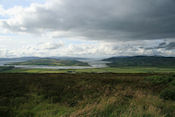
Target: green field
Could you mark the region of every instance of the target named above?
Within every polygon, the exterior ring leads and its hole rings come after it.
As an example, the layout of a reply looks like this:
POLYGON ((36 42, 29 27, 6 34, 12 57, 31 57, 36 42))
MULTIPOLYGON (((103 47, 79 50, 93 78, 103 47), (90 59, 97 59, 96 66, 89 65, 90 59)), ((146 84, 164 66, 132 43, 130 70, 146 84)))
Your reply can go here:
POLYGON ((18 74, 14 73, 0 73, 0 116, 3 117, 175 117, 175 74, 138 74, 128 74, 100 73, 91 73, 61 74, 26 74, 22 73, 18 74))
POLYGON ((49 69, 27 69, 17 68, 13 68, 2 70, 1 69, 3 68, 0 68, 0 72, 11 73, 83 73, 81 72, 90 73, 107 73, 105 72, 110 73, 108 72, 117 73, 175 73, 175 68, 168 68, 152 67, 118 67, 114 68, 116 67, 111 68, 109 67, 107 68, 97 68, 81 69, 73 69, 65 70, 49 69))

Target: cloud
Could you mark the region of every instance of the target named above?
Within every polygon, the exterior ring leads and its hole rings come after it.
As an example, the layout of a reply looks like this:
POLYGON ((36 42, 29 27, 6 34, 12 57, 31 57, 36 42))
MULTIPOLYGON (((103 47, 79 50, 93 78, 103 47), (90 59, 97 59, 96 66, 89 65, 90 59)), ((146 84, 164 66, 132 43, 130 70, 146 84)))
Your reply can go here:
POLYGON ((162 41, 137 41, 139 40, 136 41, 128 41, 126 42, 120 41, 117 43, 107 42, 95 41, 92 43, 86 43, 88 42, 82 43, 74 43, 66 44, 60 41, 56 42, 49 41, 44 43, 38 43, 35 45, 26 45, 22 47, 18 48, 10 49, 3 49, 3 47, 0 47, 0 56, 3 57, 12 57, 31 56, 47 57, 58 56, 65 56, 84 57, 93 57, 98 58, 102 57, 119 56, 125 56, 144 55, 156 55, 171 56, 175 56, 175 52, 172 50, 163 48, 151 49, 146 49, 149 47, 151 42, 156 47, 159 45, 173 45, 169 43, 163 44, 162 41), (157 45, 158 42, 161 43, 157 45))
POLYGON ((2 17, 5 13, 5 11, 2 5, 0 5, 0 14, 2 17))
POLYGON ((64 44, 64 43, 60 41, 56 43, 55 42, 51 42, 43 43, 38 44, 38 47, 35 49, 43 49, 52 50, 60 48, 65 45, 64 44))
POLYGON ((157 46, 156 47, 146 48, 147 49, 161 49, 170 50, 174 50, 175 48, 175 42, 163 42, 161 43, 157 46))
POLYGON ((13 53, 9 50, 8 49, 0 48, 0 56, 3 57, 13 57, 13 53))
POLYGON ((167 46, 166 44, 166 49, 169 50, 175 49, 175 42, 173 42, 169 43, 167 46))
POLYGON ((51 33, 57 31, 62 33, 58 37, 61 35, 61 37, 84 37, 84 39, 95 40, 115 41, 118 40, 126 41, 131 40, 148 40, 163 39, 167 38, 170 39, 174 39, 175 37, 175 2, 174 0, 106 0, 76 0, 76 2, 71 0, 51 0, 53 1, 48 1, 44 4, 32 4, 28 7, 24 8, 19 6, 5 10, 0 7, 0 10, 4 12, 5 11, 5 13, 9 18, 0 21, 1 27, 9 30, 13 32, 21 33, 29 33, 36 34, 51 33))
POLYGON ((175 0, 99 0, 76 0, 76 2, 71 0, 47 0, 46 3, 34 3, 29 6, 15 6, 15 7, 6 9, 0 6, 0 37, 1 41, 0 50, 0 57, 5 56, 9 57, 14 56, 70 56, 95 57, 118 56, 145 55, 156 55, 175 56, 175 41, 174 43, 175 35, 175 0), (20 43, 14 44, 18 37, 19 39, 20 43), (80 42, 76 40, 86 40, 80 42), (8 41, 4 41, 4 40, 12 39, 8 41), (60 41, 64 39, 64 43, 60 41), (21 46, 25 44, 25 46, 21 46), (19 46, 21 47, 14 47, 19 46))

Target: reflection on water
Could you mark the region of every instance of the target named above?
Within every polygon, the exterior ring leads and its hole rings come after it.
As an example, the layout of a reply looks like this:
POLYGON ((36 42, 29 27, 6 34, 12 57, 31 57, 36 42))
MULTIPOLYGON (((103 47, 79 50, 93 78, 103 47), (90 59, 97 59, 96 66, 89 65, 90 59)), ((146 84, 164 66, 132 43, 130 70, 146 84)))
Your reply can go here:
MULTIPOLYGON (((80 69, 95 68, 102 68, 107 67, 106 63, 108 62, 97 60, 88 59, 86 60, 80 60, 78 61, 86 62, 91 66, 52 66, 38 65, 14 65, 15 68, 21 68, 32 69, 36 68, 43 69, 80 69)), ((0 66, 6 66, 3 64, 6 64, 16 62, 23 62, 21 61, 0 61, 0 66)))
POLYGON ((5 61, 0 61, 0 66, 5 66, 5 64, 7 64, 17 62, 24 62, 24 59, 23 61, 21 60, 7 60, 5 61))
POLYGON ((88 60, 78 60, 80 61, 88 63, 91 67, 92 68, 103 68, 108 66, 106 64, 110 62, 98 60, 90 59, 86 59, 88 60))
POLYGON ((90 66, 51 66, 37 65, 15 65, 16 68, 33 68, 31 69, 35 68, 46 69, 82 69, 93 68, 90 66))

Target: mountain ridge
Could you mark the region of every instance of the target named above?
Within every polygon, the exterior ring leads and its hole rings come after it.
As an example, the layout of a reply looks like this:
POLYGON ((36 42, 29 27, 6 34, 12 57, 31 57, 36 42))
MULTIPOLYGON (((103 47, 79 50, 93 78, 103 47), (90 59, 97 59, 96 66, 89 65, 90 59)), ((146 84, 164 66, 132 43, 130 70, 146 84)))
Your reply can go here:
POLYGON ((138 55, 140 56, 136 56, 122 57, 112 57, 105 59, 103 59, 103 61, 107 61, 111 63, 107 63, 108 66, 113 67, 124 67, 135 66, 150 67, 175 67, 175 57, 171 57, 159 56, 146 56, 138 55))

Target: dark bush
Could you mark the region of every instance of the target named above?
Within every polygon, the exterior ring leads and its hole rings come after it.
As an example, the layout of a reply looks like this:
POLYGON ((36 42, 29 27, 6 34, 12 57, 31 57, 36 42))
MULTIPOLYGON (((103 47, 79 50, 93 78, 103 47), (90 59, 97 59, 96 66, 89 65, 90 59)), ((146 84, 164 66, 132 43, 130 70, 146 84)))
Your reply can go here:
POLYGON ((22 110, 24 111, 20 112, 19 116, 18 114, 17 116, 20 117, 34 117, 34 113, 28 110, 22 110))
POLYGON ((10 117, 11 112, 10 108, 6 107, 4 107, 0 106, 0 116, 3 117, 10 117))
POLYGON ((174 80, 169 84, 175 86, 175 80, 174 80))
POLYGON ((170 86, 172 87, 165 88, 165 89, 161 91, 160 96, 162 98, 167 100, 171 99, 169 100, 175 100, 175 86, 170 86))
POLYGON ((0 72, 1 72, 14 69, 16 67, 12 66, 0 66, 0 72))
POLYGON ((161 84, 166 84, 171 82, 172 80, 173 82, 173 77, 169 76, 150 76, 152 77, 147 77, 146 80, 151 82, 151 83, 156 85, 161 84))

